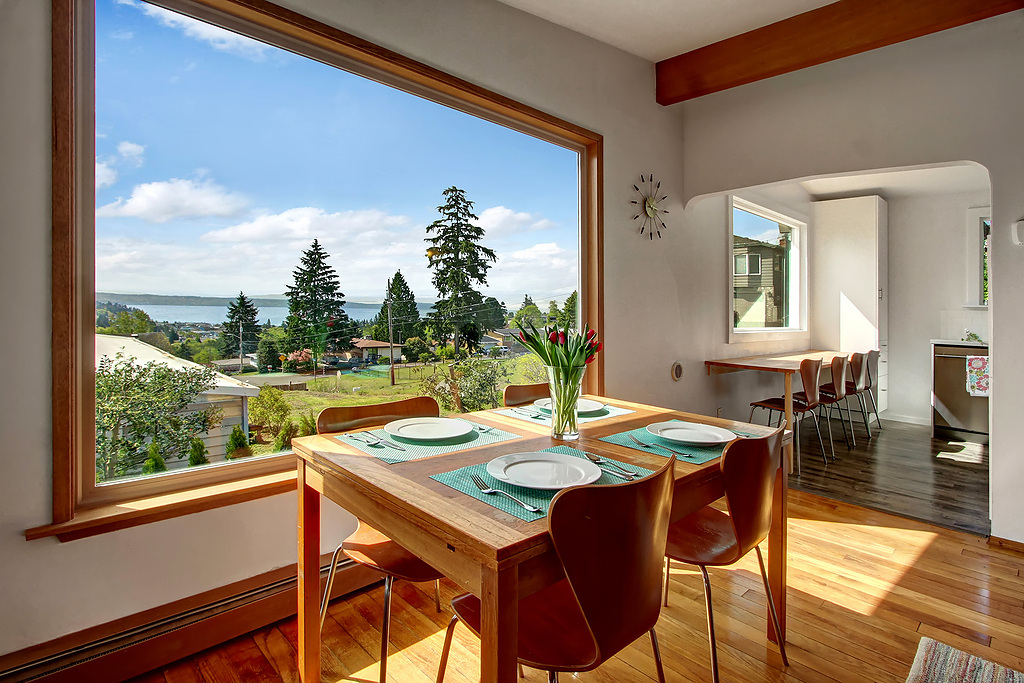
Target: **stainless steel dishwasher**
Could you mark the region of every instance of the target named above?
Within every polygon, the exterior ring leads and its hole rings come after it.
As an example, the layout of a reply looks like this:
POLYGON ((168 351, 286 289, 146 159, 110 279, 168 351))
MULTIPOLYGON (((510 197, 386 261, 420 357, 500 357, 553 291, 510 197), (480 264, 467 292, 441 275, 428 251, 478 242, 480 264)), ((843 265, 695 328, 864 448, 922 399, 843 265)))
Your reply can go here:
POLYGON ((983 443, 988 443, 989 421, 989 398, 985 396, 972 396, 967 390, 967 356, 988 356, 988 347, 975 343, 934 340, 933 344, 932 383, 932 417, 933 437, 983 443))

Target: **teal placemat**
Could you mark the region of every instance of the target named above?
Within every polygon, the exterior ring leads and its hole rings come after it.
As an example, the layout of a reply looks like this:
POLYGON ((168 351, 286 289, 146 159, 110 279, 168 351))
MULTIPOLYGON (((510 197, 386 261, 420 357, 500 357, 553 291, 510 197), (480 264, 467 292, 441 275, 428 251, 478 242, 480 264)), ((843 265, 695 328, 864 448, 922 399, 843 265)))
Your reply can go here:
MULTIPOLYGON (((546 517, 551 501, 558 491, 548 491, 520 487, 496 480, 486 472, 487 463, 482 463, 431 476, 432 479, 525 521, 531 521, 546 517), (541 508, 542 512, 533 513, 526 510, 501 494, 483 494, 473 483, 470 478, 472 474, 477 474, 492 488, 505 491, 526 503, 541 508)), ((547 452, 560 453, 585 459, 583 452, 569 446, 557 446, 543 450, 547 452)), ((652 470, 613 460, 628 470, 644 476, 651 474, 652 470)), ((602 485, 624 483, 624 480, 605 473, 595 484, 602 485)))
MULTIPOLYGON (((497 411, 498 413, 530 422, 534 422, 551 426, 550 411, 542 410, 530 404, 497 411)), ((578 417, 578 424, 582 424, 616 416, 628 414, 634 411, 609 405, 607 405, 600 411, 578 417)))
POLYGON ((436 455, 454 452, 474 447, 520 438, 520 435, 463 420, 474 427, 470 433, 458 438, 426 443, 412 441, 391 436, 385 432, 383 428, 349 435, 345 434, 333 437, 343 443, 352 446, 389 464, 393 464, 415 460, 436 455), (379 443, 375 445, 368 443, 367 433, 379 439, 385 439, 406 450, 401 451, 379 443))
MULTIPOLYGON (((688 456, 680 456, 676 454, 680 461, 697 464, 702 464, 721 456, 726 444, 710 446, 705 446, 682 444, 657 437, 648 432, 645 426, 635 429, 603 437, 599 440, 640 451, 667 457, 674 455, 668 448, 688 456), (653 447, 643 448, 630 439, 629 434, 635 437, 640 441, 653 447)), ((739 430, 730 430, 740 436, 747 437, 754 437, 760 435, 739 430)))

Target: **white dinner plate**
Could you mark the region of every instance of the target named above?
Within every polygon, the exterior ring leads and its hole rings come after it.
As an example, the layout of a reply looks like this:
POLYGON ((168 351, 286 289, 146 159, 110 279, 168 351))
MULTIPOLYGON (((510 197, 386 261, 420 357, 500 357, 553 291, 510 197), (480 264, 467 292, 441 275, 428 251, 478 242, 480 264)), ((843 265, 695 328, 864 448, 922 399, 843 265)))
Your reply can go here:
POLYGON ((736 434, 726 429, 709 425, 679 421, 668 421, 651 424, 646 428, 649 433, 673 442, 695 445, 713 445, 726 443, 739 437, 736 434))
POLYGON ((392 436, 414 441, 430 441, 451 439, 466 435, 471 432, 473 428, 471 424, 463 420, 435 417, 416 417, 402 419, 390 422, 384 426, 384 430, 392 436))
MULTIPOLYGON (((580 398, 577 403, 577 414, 587 414, 599 412, 606 407, 606 404, 596 401, 590 399, 580 398)), ((551 412, 551 399, 548 397, 534 401, 535 406, 543 410, 551 412)))
POLYGON ((545 452, 527 452, 510 454, 498 457, 487 464, 487 473, 499 481, 533 489, 558 490, 568 487, 592 483, 601 477, 602 471, 597 465, 587 460, 559 453, 545 452))

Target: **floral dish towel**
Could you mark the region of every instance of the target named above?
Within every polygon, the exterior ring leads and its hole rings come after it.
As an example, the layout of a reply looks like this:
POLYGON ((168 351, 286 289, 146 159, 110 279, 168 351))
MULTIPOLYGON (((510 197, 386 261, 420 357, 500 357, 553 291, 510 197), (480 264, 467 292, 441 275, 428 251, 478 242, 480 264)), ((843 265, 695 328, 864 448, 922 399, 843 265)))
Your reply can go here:
POLYGON ((989 356, 967 356, 966 360, 967 376, 967 391, 972 396, 980 396, 985 397, 989 396, 990 381, 989 364, 989 356))

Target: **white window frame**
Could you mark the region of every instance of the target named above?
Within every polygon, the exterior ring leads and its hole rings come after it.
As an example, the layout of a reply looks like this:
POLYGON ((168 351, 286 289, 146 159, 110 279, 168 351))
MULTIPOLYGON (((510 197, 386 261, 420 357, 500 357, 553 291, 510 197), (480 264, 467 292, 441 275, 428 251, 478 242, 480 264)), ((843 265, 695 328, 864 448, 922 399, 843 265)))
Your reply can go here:
POLYGON ((989 305, 984 301, 983 272, 985 232, 984 221, 991 221, 991 207, 974 207, 967 209, 965 233, 966 237, 966 285, 965 308, 987 309, 989 305))
POLYGON ((760 254, 751 254, 735 255, 733 256, 734 275, 747 276, 759 276, 762 274, 761 267, 762 259, 760 254), (745 265, 743 273, 736 272, 736 267, 737 260, 742 256, 745 265), (751 270, 751 257, 756 257, 758 266, 756 271, 751 270))
POLYGON ((764 206, 772 202, 763 201, 757 203, 736 195, 728 195, 727 214, 727 252, 729 256, 727 310, 726 319, 729 343, 742 343, 800 339, 809 342, 807 291, 808 274, 807 247, 808 220, 797 213, 781 207, 786 213, 764 206), (789 303, 791 324, 787 327, 755 328, 734 328, 734 295, 737 276, 734 271, 735 255, 733 250, 734 236, 733 214, 735 209, 743 210, 771 221, 785 224, 793 228, 794 234, 790 254, 792 263, 799 265, 796 273, 791 270, 789 303))

